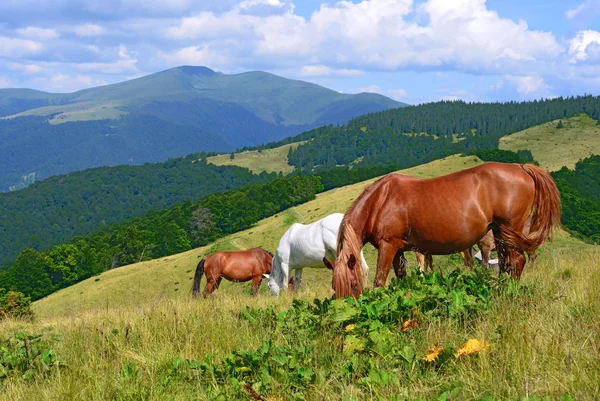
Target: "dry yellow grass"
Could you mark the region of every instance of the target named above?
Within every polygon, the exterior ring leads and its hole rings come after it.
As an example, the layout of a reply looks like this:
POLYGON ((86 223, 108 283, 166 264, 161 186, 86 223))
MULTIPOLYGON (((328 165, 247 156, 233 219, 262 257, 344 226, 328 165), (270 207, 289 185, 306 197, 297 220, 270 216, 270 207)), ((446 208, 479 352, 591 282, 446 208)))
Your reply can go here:
POLYGON ((576 162, 593 154, 600 154, 600 127, 588 115, 579 115, 572 118, 562 120, 564 127, 559 129, 557 127, 559 120, 554 121, 530 128, 501 138, 499 148, 513 151, 529 149, 540 165, 550 171, 556 171, 565 166, 573 170, 576 162))
POLYGON ((295 143, 289 144, 276 148, 259 151, 247 151, 239 153, 235 153, 234 159, 230 159, 230 154, 224 154, 208 157, 206 162, 218 165, 234 165, 247 168, 256 173, 260 173, 264 171, 269 172, 276 172, 289 173, 293 171, 294 167, 288 164, 287 156, 290 148, 296 147, 305 142, 299 142, 295 143))

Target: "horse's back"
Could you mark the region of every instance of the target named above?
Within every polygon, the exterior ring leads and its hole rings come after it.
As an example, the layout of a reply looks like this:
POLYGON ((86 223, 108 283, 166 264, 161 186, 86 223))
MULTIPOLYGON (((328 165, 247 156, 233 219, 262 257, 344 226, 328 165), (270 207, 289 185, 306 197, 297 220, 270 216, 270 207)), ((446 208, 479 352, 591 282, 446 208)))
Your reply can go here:
POLYGON ((278 248, 278 254, 289 259, 289 264, 294 267, 317 267, 322 265, 322 258, 325 256, 331 257, 331 252, 327 251, 332 242, 335 250, 335 244, 339 227, 344 215, 340 213, 334 213, 310 224, 305 225, 297 223, 291 226, 281 239, 278 248))
POLYGON ((404 227, 407 242, 417 249, 431 250, 437 253, 453 253, 458 249, 467 248, 484 236, 489 229, 490 224, 496 221, 514 219, 519 220, 526 216, 532 205, 535 187, 532 178, 522 169, 521 165, 491 162, 444 176, 428 179, 416 179, 394 174, 382 190, 381 196, 385 196, 385 206, 378 211, 377 219, 382 223, 381 232, 391 232, 394 226, 404 227))
POLYGON ((231 281, 239 282, 248 281, 258 274, 269 273, 271 264, 271 256, 264 250, 260 248, 251 248, 251 249, 235 251, 220 251, 213 254, 206 258, 205 267, 210 261, 210 268, 214 270, 214 274, 219 275, 231 281))

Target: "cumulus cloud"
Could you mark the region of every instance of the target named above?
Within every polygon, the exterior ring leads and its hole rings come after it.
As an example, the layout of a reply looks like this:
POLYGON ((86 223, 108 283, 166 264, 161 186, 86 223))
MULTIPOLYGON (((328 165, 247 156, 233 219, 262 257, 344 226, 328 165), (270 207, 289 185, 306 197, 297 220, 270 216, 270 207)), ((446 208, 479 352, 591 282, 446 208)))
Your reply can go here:
POLYGON ((570 41, 569 54, 571 63, 581 62, 590 59, 600 61, 600 32, 592 30, 579 31, 576 36, 570 41))
POLYGON ((548 86, 542 78, 538 76, 520 76, 506 75, 506 80, 510 82, 516 86, 518 92, 523 95, 526 95, 534 93, 543 94, 548 88, 548 86))
POLYGON ((162 54, 162 57, 169 65, 174 66, 185 64, 186 65, 199 65, 215 67, 223 66, 227 64, 228 60, 224 55, 212 49, 207 45, 203 45, 201 46, 192 46, 183 48, 171 53, 166 53, 162 54))
MULTIPOLYGON (((380 79, 367 81, 369 74, 409 71, 429 73, 448 72, 458 74, 502 77, 508 74, 512 77, 505 89, 533 95, 542 92, 529 89, 540 78, 546 87, 557 82, 548 76, 591 77, 598 72, 593 66, 600 58, 600 42, 597 31, 583 30, 559 43, 552 32, 531 29, 525 21, 507 18, 499 14, 484 0, 323 0, 307 13, 306 3, 295 0, 176 0, 168 2, 156 0, 110 0, 111 8, 102 0, 2 0, 0 4, 0 14, 13 16, 9 24, 0 25, 0 56, 25 67, 22 74, 46 74, 45 86, 61 80, 59 74, 71 76, 92 76, 111 81, 183 64, 205 65, 225 72, 252 69, 289 72, 292 76, 329 83, 341 78, 351 78, 361 81, 352 86, 366 86, 368 82, 384 82, 380 79), (36 72, 36 67, 44 66, 45 70, 36 72)), ((566 13, 572 20, 588 14, 599 4, 597 0, 582 0, 580 4, 566 13)), ((407 98, 402 82, 396 81, 379 92, 396 99, 407 98)), ((441 93, 445 96, 462 96, 455 93, 441 93)), ((486 91, 492 82, 486 82, 486 91)))
POLYGON ((37 27, 29 26, 25 28, 18 28, 17 33, 21 36, 34 39, 43 40, 50 40, 58 38, 60 35, 56 30, 37 27))
POLYGON ((37 53, 41 52, 42 48, 42 44, 36 41, 25 39, 14 38, 2 36, 0 36, 0 57, 5 57, 9 58, 14 57, 19 57, 24 55, 37 53))

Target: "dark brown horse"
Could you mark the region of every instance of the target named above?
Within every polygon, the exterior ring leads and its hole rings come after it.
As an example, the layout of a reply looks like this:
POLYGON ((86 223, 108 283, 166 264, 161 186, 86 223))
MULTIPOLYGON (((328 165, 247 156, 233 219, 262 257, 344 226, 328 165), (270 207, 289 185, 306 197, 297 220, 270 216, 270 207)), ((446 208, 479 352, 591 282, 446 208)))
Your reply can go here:
POLYGON ((369 242, 379 251, 374 287, 385 286, 391 264, 402 276, 406 262, 403 252, 411 250, 427 254, 451 254, 471 247, 492 228, 500 261, 499 272, 511 272, 513 277, 520 278, 525 262, 524 251, 534 251, 548 238, 554 226, 560 225, 560 199, 557 187, 549 174, 537 166, 489 162, 482 165, 441 177, 424 180, 398 174, 389 174, 367 187, 348 209, 340 226, 337 255, 334 267, 332 285, 337 297, 358 296, 364 288, 362 264, 358 255, 365 243, 369 242), (523 229, 529 215, 532 221, 529 235, 523 234, 523 229))
POLYGON ((221 251, 210 255, 198 263, 195 274, 192 290, 192 295, 195 299, 200 289, 200 282, 203 274, 206 274, 207 282, 203 294, 205 298, 218 288, 223 277, 230 281, 237 282, 244 282, 252 280, 251 296, 257 294, 264 274, 269 274, 271 269, 273 254, 261 248, 251 248, 253 249, 238 251, 221 251))

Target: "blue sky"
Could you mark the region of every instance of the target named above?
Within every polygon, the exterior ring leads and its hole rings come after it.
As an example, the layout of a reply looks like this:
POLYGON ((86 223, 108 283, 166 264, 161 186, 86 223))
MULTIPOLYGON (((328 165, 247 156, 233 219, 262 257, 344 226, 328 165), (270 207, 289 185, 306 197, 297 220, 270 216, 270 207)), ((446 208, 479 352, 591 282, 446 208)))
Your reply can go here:
POLYGON ((469 101, 507 101, 600 92, 600 0, 413 0, 322 1, 318 0, 1 0, 0 5, 0 87, 26 87, 53 92, 69 92, 89 87, 118 82, 181 65, 203 65, 225 73, 264 70, 289 78, 306 80, 346 93, 366 91, 377 92, 411 104, 447 99, 463 99, 469 101))

